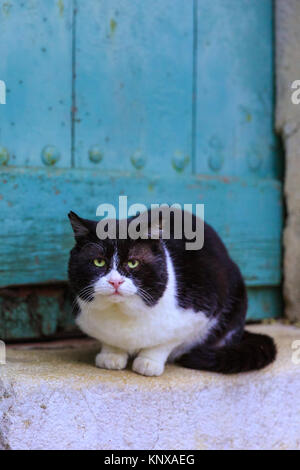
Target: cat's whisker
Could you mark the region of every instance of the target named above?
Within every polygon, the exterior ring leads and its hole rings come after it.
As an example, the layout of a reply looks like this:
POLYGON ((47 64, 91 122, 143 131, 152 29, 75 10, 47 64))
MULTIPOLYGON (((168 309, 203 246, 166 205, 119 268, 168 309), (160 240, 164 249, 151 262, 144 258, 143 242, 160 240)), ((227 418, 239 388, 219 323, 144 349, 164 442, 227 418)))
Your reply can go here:
POLYGON ((144 299, 148 300, 152 300, 152 297, 145 292, 141 291, 139 291, 139 292, 144 299))
POLYGON ((80 294, 88 290, 90 290, 94 288, 93 285, 94 284, 90 284, 86 286, 79 292, 80 294))
POLYGON ((92 289, 94 287, 92 286, 94 285, 90 284, 86 286, 82 289, 81 290, 80 292, 82 292, 86 290, 92 289))
POLYGON ((141 288, 139 288, 138 291, 142 298, 147 302, 152 303, 154 299, 153 298, 150 293, 149 293, 143 289, 141 288))
POLYGON ((141 289, 139 290, 144 297, 150 300, 153 300, 153 298, 150 293, 149 293, 143 289, 141 289))
MULTIPOLYGON (((94 288, 93 284, 89 284, 79 291, 79 297, 83 300, 87 302, 89 302, 93 300, 94 292, 94 288)), ((76 299, 75 300, 76 302, 76 299)))

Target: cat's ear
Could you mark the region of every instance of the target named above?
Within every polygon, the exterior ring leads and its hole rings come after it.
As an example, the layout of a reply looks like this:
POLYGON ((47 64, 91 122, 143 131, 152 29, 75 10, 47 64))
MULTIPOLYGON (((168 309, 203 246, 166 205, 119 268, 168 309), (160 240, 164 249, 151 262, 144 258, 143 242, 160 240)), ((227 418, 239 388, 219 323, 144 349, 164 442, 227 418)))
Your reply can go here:
POLYGON ((95 230, 95 222, 86 219, 80 218, 77 214, 72 211, 68 213, 68 215, 74 234, 76 241, 83 240, 81 239, 85 238, 95 230))
POLYGON ((158 209, 153 209, 149 212, 150 218, 149 216, 148 233, 148 237, 155 240, 159 240, 163 238, 167 228, 170 226, 170 212, 167 206, 164 210, 158 209))
POLYGON ((138 215, 126 220, 126 219, 119 221, 119 229, 121 232, 122 224, 128 224, 128 227, 124 227, 123 231, 128 229, 128 234, 130 238, 134 240, 138 239, 147 240, 160 240, 162 237, 161 222, 159 216, 154 219, 150 210, 141 213, 138 215), (138 234, 138 237, 135 235, 138 234))
POLYGON ((163 238, 163 234, 162 223, 160 222, 156 223, 153 223, 149 225, 147 233, 148 237, 148 239, 155 240, 159 240, 163 238))
POLYGON ((151 239, 170 239, 171 233, 174 234, 175 238, 182 238, 182 210, 177 204, 173 204, 170 208, 167 204, 162 205, 158 208, 151 209, 150 214, 151 217, 149 222, 148 230, 148 234, 151 239))

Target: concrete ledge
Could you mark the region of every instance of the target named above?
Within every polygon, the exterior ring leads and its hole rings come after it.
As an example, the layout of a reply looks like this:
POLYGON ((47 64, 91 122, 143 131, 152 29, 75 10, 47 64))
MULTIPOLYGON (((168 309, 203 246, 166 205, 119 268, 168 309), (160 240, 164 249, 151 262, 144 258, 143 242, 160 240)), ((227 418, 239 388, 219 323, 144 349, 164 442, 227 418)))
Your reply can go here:
POLYGON ((187 449, 300 449, 300 365, 292 363, 292 342, 300 339, 300 329, 275 324, 251 327, 253 331, 266 332, 275 337, 279 350, 278 358, 275 364, 259 372, 230 376, 188 370, 175 366, 168 366, 164 375, 156 379, 139 376, 130 371, 112 372, 95 368, 93 364, 95 355, 98 349, 94 342, 76 342, 75 346, 64 349, 64 343, 51 349, 9 348, 7 352, 7 365, 0 368, 0 449, 187 449))

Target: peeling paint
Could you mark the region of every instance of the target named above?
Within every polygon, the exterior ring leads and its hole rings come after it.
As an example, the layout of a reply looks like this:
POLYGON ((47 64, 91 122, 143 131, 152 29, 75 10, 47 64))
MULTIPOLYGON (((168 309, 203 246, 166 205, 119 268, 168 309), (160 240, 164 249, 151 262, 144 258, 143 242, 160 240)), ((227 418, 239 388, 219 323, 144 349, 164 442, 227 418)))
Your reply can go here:
POLYGON ((4 15, 8 16, 11 10, 12 6, 11 2, 4 2, 2 6, 2 10, 4 14, 4 15))
POLYGON ((115 32, 117 27, 117 23, 115 19, 113 18, 111 18, 110 21, 110 31, 112 36, 115 32))
POLYGON ((31 286, 0 289, 0 337, 7 341, 15 339, 24 339, 60 336, 63 327, 64 334, 77 331, 73 323, 72 300, 68 287, 65 285, 31 286))
POLYGON ((60 16, 63 16, 64 12, 64 4, 63 0, 58 0, 57 4, 59 9, 59 12, 60 16))

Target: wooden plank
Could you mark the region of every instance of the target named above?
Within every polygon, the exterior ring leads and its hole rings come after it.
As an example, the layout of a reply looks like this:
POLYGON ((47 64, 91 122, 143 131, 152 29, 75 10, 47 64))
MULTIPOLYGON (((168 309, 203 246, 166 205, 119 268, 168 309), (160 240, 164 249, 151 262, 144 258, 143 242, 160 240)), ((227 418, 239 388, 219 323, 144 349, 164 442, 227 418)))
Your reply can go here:
POLYGON ((7 90, 7 104, 1 107, 0 120, 0 152, 7 148, 10 157, 9 164, 19 166, 44 166, 42 158, 44 148, 45 157, 50 164, 60 154, 60 160, 55 166, 62 167, 69 167, 71 159, 71 117, 72 49, 72 2, 46 2, 42 0, 26 1, 12 1, 2 3, 0 10, 0 78, 6 82, 7 90))
POLYGON ((273 15, 273 0, 214 0, 214 1, 198 1, 197 26, 197 68, 196 151, 196 173, 216 173, 232 175, 276 178, 280 177, 281 158, 274 130, 274 112, 273 15))
MULTIPOLYGON (((74 322, 74 317, 72 309, 72 298, 66 285, 59 286, 35 287, 29 286, 25 287, 0 290, 0 338, 6 341, 23 340, 73 336, 79 334, 74 322)), ((268 318, 276 318, 280 317, 282 312, 281 307, 280 288, 275 287, 270 287, 262 289, 248 288, 249 306, 247 320, 253 320, 268 318)))
POLYGON ((248 284, 254 286, 279 284, 281 275, 282 196, 280 183, 270 180, 242 180, 218 177, 144 177, 118 173, 108 173, 100 176, 99 172, 87 170, 39 169, 20 169, 6 168, 0 172, 0 286, 65 280, 67 276, 66 272, 68 252, 72 245, 72 235, 67 216, 68 210, 74 210, 82 216, 96 219, 96 209, 100 203, 110 203, 118 207, 118 195, 128 195, 128 204, 141 203, 149 205, 153 203, 205 203, 205 220, 214 226, 228 246, 233 257, 240 266, 248 284))
POLYGON ((0 338, 5 341, 20 340, 25 339, 48 338, 62 336, 64 337, 78 333, 74 323, 74 316, 72 310, 72 298, 66 285, 55 286, 39 287, 30 286, 0 290, 0 338))
POLYGON ((275 287, 276 286, 270 287, 261 286, 259 287, 248 288, 248 307, 247 320, 252 320, 250 321, 272 318, 278 318, 282 317, 283 313, 283 303, 281 290, 281 286, 275 287))
POLYGON ((75 161, 77 167, 91 167, 109 170, 124 170, 163 173, 190 172, 192 153, 192 97, 193 75, 193 2, 181 0, 154 0, 150 2, 115 0, 88 0, 79 3, 76 18, 76 72, 75 161), (100 159, 101 163, 93 163, 90 159, 100 159))

